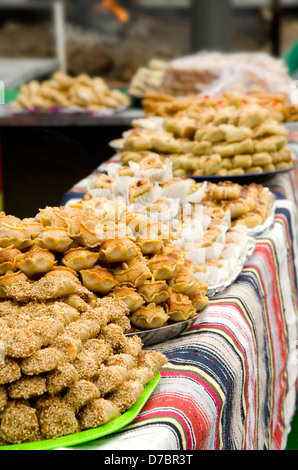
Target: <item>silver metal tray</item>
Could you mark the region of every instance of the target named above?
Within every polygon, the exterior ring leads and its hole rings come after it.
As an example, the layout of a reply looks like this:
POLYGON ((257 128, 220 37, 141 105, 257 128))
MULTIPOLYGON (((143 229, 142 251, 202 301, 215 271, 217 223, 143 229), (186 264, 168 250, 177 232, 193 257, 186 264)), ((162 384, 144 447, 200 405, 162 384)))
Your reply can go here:
POLYGON ((244 265, 253 253, 256 245, 256 240, 252 237, 248 237, 245 249, 243 251, 242 255, 239 259, 235 268, 232 274, 228 277, 226 281, 214 286, 210 286, 207 291, 207 295, 210 299, 216 294, 221 292, 232 284, 237 278, 241 273, 244 265))
POLYGON ((154 345, 155 344, 164 342, 177 337, 192 326, 198 317, 207 309, 208 305, 206 305, 203 309, 194 316, 185 321, 173 323, 166 326, 154 329, 135 332, 126 334, 125 336, 139 336, 142 341, 144 346, 154 345))

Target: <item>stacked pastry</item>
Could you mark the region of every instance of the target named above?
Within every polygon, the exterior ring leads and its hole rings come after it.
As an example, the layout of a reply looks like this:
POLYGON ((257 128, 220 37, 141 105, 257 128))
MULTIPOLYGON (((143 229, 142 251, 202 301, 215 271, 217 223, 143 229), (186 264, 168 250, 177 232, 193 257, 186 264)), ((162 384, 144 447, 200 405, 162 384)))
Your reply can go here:
POLYGON ((107 173, 90 180, 85 200, 94 197, 106 197, 110 200, 124 200, 133 211, 137 211, 144 217, 148 217, 157 223, 162 224, 164 234, 171 230, 171 236, 179 247, 186 251, 186 259, 197 264, 194 274, 196 278, 207 284, 209 289, 228 279, 244 253, 249 239, 249 229, 265 222, 271 207, 271 199, 268 190, 260 185, 241 186, 237 184, 227 182, 218 185, 205 182, 199 183, 190 178, 172 176, 171 163, 168 159, 165 163, 157 156, 147 152, 146 157, 144 151, 143 158, 140 162, 130 162, 129 166, 125 167, 115 163, 111 163, 105 166, 107 173), (264 206, 260 205, 264 198, 264 206))
POLYGON ((292 122, 298 120, 297 113, 297 106, 291 102, 287 95, 280 93, 259 93, 243 94, 232 91, 228 91, 216 97, 191 95, 184 97, 177 97, 167 94, 152 91, 146 93, 142 101, 142 105, 145 112, 146 116, 152 116, 173 117, 182 114, 197 120, 198 125, 204 125, 210 122, 216 122, 225 120, 225 115, 252 104, 261 106, 266 109, 271 118, 280 122, 292 122))
MULTIPOLYGON (((175 244, 167 225, 154 221, 127 207, 123 201, 117 200, 110 201, 105 198, 94 198, 88 201, 71 204, 66 209, 49 207, 41 210, 33 219, 18 220, 18 218, 3 214, 0 218, 0 242, 3 265, 3 272, 0 278, 0 295, 4 298, 9 298, 12 284, 21 283, 21 295, 25 296, 27 289, 40 289, 40 285, 35 280, 41 278, 45 286, 49 277, 62 274, 71 278, 69 289, 75 288, 74 280, 77 280, 76 287, 86 288, 100 297, 109 296, 123 300, 129 308, 127 323, 139 329, 157 328, 172 322, 183 321, 197 314, 209 302, 206 294, 207 286, 194 279, 195 264, 189 266, 185 261, 185 252, 175 244), (175 276, 183 269, 188 278, 184 291, 178 291, 175 286, 175 276), (157 295, 162 291, 162 296, 157 295)), ((36 298, 40 295, 34 291, 36 298)))
POLYGON ((54 109, 59 109, 74 110, 78 111, 83 110, 98 112, 105 110, 117 110, 130 104, 129 98, 123 93, 116 89, 110 89, 104 80, 99 77, 92 78, 85 74, 82 74, 76 77, 69 76, 57 70, 49 80, 45 80, 41 83, 35 80, 30 81, 20 87, 20 92, 17 97, 15 102, 11 103, 10 108, 14 110, 35 110, 42 111, 54 109))
POLYGON ((166 66, 166 62, 160 59, 151 59, 149 62, 147 67, 140 67, 136 72, 132 78, 128 91, 130 95, 139 98, 143 98, 146 93, 152 91, 156 91, 160 88, 163 78, 165 71, 166 66))
POLYGON ((190 93, 202 93, 216 94, 220 90, 228 90, 232 89, 243 93, 262 92, 272 92, 288 94, 291 82, 286 65, 283 60, 274 58, 268 54, 252 52, 231 53, 227 54, 215 52, 202 52, 177 58, 168 63, 161 88, 162 91, 178 96, 185 96, 190 93))
POLYGON ((163 160, 169 159, 173 165, 173 172, 175 176, 190 175, 196 176, 223 175, 242 175, 248 173, 256 173, 269 172, 292 167, 291 152, 287 145, 287 139, 288 131, 283 124, 270 117, 268 111, 259 105, 253 104, 237 109, 224 108, 215 115, 212 120, 200 125, 195 118, 180 114, 176 116, 163 118, 158 116, 133 121, 133 128, 124 133, 120 153, 120 158, 123 164, 127 165, 129 161, 139 162, 143 157, 145 151, 161 157, 163 160))
POLYGON ((8 299, 1 303, 0 314, 0 338, 4 353, 4 360, 0 362, 0 445, 16 444, 47 439, 52 439, 99 426, 118 417, 135 403, 142 393, 146 384, 154 378, 156 374, 167 361, 164 355, 155 351, 144 351, 142 344, 137 336, 125 337, 127 306, 122 302, 112 298, 99 299, 86 289, 82 289, 74 275, 69 271, 58 271, 33 282, 20 281, 7 288, 8 299))

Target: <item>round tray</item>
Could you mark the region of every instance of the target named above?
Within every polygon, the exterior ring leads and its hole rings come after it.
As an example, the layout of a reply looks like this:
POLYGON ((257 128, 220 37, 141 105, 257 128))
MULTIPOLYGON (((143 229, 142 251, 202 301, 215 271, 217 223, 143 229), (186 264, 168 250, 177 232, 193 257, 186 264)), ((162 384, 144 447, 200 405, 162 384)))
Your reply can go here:
POLYGON ((249 184, 255 182, 261 182, 269 178, 279 174, 290 172, 298 166, 295 160, 293 167, 274 171, 269 172, 257 173, 246 174, 240 175, 201 175, 203 176, 186 175, 187 178, 191 178, 197 182, 208 181, 215 183, 222 181, 230 181, 235 183, 244 184, 249 184))
POLYGON ((139 336, 142 341, 144 346, 155 345, 153 344, 161 343, 174 338, 178 336, 189 328, 203 312, 207 309, 208 305, 199 312, 194 316, 185 321, 173 323, 166 326, 154 329, 135 332, 126 334, 125 336, 139 336))

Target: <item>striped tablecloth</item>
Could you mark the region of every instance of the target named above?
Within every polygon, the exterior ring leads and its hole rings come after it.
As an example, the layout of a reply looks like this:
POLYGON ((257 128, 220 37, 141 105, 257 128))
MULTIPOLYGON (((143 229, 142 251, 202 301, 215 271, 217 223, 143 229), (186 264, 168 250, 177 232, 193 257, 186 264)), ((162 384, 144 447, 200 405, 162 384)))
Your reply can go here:
MULTIPOLYGON (((208 307, 191 328, 177 338, 151 347, 164 353, 170 362, 161 370, 161 380, 148 401, 135 420, 124 429, 114 434, 73 449, 108 450, 219 450, 284 449, 296 406, 298 367, 297 347, 298 343, 297 325, 298 303, 298 234, 297 207, 298 169, 267 181, 277 197, 277 208, 273 227, 258 237, 255 251, 244 267, 242 273, 231 286, 211 300, 208 307)), ((63 202, 75 197, 80 197, 85 188, 83 181, 66 194, 63 202)))

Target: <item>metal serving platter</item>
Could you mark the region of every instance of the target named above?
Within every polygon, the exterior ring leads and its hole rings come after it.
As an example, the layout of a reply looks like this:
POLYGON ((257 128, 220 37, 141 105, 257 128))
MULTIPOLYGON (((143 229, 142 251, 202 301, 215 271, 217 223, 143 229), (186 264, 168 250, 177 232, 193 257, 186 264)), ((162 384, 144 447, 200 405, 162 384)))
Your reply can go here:
POLYGON ((259 183, 277 175, 289 172, 297 168, 297 161, 294 161, 291 168, 282 169, 268 172, 244 174, 242 175, 204 175, 200 176, 188 175, 184 175, 188 178, 190 178, 198 182, 208 181, 210 182, 217 183, 223 181, 230 181, 236 183, 242 184, 259 183))
POLYGON ((243 251, 242 255, 239 259, 234 269, 232 274, 223 282, 219 284, 214 286, 210 286, 207 291, 207 296, 210 298, 226 289, 228 287, 236 280, 241 273, 244 265, 247 261, 252 255, 254 251, 256 244, 256 240, 252 237, 248 237, 245 249, 243 251))
POLYGON ((142 341, 144 346, 152 345, 164 342, 179 336, 185 331, 190 328, 199 316, 207 309, 208 305, 204 308, 194 316, 185 321, 173 323, 166 326, 154 329, 135 332, 126 334, 126 336, 139 336, 142 341))

